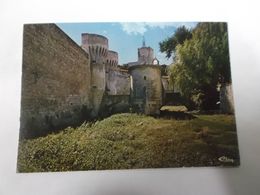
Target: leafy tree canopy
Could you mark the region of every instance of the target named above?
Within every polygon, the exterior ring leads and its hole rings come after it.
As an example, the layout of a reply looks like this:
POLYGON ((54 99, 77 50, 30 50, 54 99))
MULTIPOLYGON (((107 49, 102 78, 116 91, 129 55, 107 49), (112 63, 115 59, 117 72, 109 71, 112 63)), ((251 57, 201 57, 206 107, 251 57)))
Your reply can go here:
POLYGON ((160 49, 161 52, 165 52, 166 53, 166 57, 169 58, 172 56, 175 51, 176 46, 179 44, 183 44, 183 43, 186 39, 190 39, 192 36, 191 30, 188 29, 184 26, 182 26, 178 28, 177 29, 172 37, 170 37, 163 41, 159 43, 160 49))
POLYGON ((218 100, 217 89, 217 85, 220 83, 224 83, 231 82, 228 41, 227 23, 198 23, 196 27, 192 30, 190 38, 182 39, 182 42, 176 42, 177 37, 179 37, 180 31, 178 31, 170 38, 160 43, 161 51, 165 51, 169 57, 169 55, 175 54, 174 63, 170 68, 170 75, 173 83, 178 86, 185 97, 189 99, 194 99, 202 105, 215 105, 218 100), (168 43, 172 41, 172 44, 168 43))

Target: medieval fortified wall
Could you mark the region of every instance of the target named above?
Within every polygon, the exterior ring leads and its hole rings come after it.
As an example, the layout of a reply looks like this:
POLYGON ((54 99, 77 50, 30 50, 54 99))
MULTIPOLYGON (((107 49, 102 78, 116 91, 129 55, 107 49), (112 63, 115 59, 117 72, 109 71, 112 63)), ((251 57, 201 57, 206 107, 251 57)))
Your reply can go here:
POLYGON ((49 132, 49 130, 62 128, 76 123, 83 120, 89 113, 92 108, 91 97, 92 99, 91 88, 91 79, 90 58, 88 54, 82 49, 54 24, 33 24, 33 25, 24 25, 23 56, 22 73, 21 116, 20 137, 30 137, 39 136, 49 132))
MULTIPOLYGON (((114 113, 127 112, 130 108, 135 111, 151 115, 158 114, 167 94, 172 92, 169 86, 169 76, 162 77, 159 62, 154 56, 153 48, 145 46, 145 42, 138 50, 137 54, 138 58, 136 62, 127 63, 126 69, 118 65, 118 53, 114 51, 109 50, 109 41, 106 37, 96 34, 82 33, 82 46, 80 46, 76 43, 59 28, 54 24, 29 24, 24 26, 22 80, 20 138, 30 138, 42 136, 54 131, 70 126, 77 125, 86 120, 107 116, 114 113)), ((226 88, 223 94, 227 95, 231 94, 231 88, 226 88)))
POLYGON ((26 138, 42 136, 52 131, 61 129, 68 126, 80 124, 83 121, 98 117, 101 113, 107 112, 108 107, 111 111, 118 112, 129 109, 130 85, 130 76, 126 70, 121 70, 118 66, 118 53, 108 50, 108 39, 100 35, 90 34, 82 34, 82 48, 77 44, 60 29, 54 24, 33 24, 24 26, 23 58, 22 73, 21 117, 20 134, 20 138, 26 138))
MULTIPOLYGON (((22 81, 21 115, 20 138, 28 138, 41 136, 50 132, 64 128, 68 126, 79 124, 84 121, 114 113, 129 111, 130 103, 134 103, 140 108, 139 111, 148 114, 154 114, 158 113, 162 103, 161 98, 162 89, 160 68, 150 65, 144 66, 140 66, 141 73, 136 75, 136 70, 140 70, 137 64, 131 68, 132 76, 129 71, 118 66, 118 53, 114 51, 109 50, 109 41, 106 37, 96 34, 82 33, 82 47, 78 45, 54 24, 33 24, 24 26, 24 31, 22 81), (147 78, 141 86, 141 91, 139 84, 144 77, 147 78), (130 96, 132 90, 138 96, 130 96), (138 92, 143 93, 144 97, 139 97, 138 92)), ((152 63, 153 51, 151 47, 144 47, 138 49, 138 62, 143 64, 152 63)))

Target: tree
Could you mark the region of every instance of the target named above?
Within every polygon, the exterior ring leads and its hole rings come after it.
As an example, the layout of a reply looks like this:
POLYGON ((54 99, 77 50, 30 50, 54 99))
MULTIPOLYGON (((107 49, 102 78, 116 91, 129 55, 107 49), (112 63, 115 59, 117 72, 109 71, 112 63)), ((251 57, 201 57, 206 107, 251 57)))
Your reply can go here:
POLYGON ((170 69, 171 80, 181 89, 182 94, 185 98, 193 101, 198 106, 203 109, 215 109, 218 98, 217 85, 220 83, 224 83, 231 82, 230 72, 229 53, 228 44, 227 23, 198 23, 192 32, 192 38, 188 39, 185 39, 183 43, 180 43, 175 46, 174 50, 170 50, 175 53, 175 59, 174 63, 170 69))
POLYGON ((168 59, 172 56, 175 51, 176 46, 179 44, 183 44, 183 43, 186 39, 190 39, 192 36, 191 30, 188 29, 184 26, 182 26, 178 28, 177 29, 174 34, 174 35, 159 43, 160 49, 161 52, 165 52, 168 59))

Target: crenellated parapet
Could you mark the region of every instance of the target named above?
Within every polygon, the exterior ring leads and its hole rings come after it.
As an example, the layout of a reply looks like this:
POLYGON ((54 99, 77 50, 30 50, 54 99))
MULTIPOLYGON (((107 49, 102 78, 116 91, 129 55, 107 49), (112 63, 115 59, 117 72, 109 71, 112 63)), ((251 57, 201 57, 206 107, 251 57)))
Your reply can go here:
POLYGON ((114 51, 110 50, 108 50, 107 60, 106 63, 112 67, 117 67, 118 63, 118 53, 114 51))
POLYGON ((106 61, 108 54, 108 39, 104 36, 96 34, 83 33, 82 36, 82 47, 90 56, 92 64, 93 63, 101 64, 106 63, 106 61))

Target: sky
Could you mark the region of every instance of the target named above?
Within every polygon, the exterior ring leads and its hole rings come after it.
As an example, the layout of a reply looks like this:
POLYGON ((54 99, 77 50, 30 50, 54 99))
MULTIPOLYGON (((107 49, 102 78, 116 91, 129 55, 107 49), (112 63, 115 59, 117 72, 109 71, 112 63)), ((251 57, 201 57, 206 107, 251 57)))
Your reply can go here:
POLYGON ((93 33, 102 35, 108 38, 109 42, 109 49, 118 52, 119 56, 119 65, 125 64, 129 62, 133 62, 137 61, 138 56, 138 48, 142 47, 143 37, 145 41, 146 46, 149 46, 153 48, 155 57, 160 61, 160 64, 166 64, 168 65, 172 63, 172 59, 168 59, 165 57, 165 53, 161 53, 159 50, 159 42, 160 42, 173 35, 176 29, 184 24, 188 28, 193 28, 198 23, 194 22, 182 22, 178 23, 174 22, 154 23, 140 22, 136 23, 132 22, 130 23, 58 23, 57 25, 69 36, 79 45, 81 45, 81 33, 93 33))

